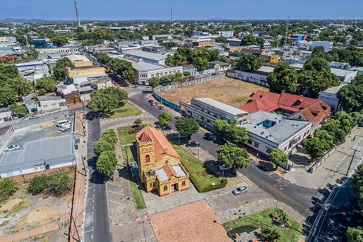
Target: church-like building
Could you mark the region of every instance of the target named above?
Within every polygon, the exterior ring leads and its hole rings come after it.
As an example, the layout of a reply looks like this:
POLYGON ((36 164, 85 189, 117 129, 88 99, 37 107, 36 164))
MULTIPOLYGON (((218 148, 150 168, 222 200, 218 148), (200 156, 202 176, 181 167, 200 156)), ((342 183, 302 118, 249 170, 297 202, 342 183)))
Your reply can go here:
POLYGON ((160 130, 158 130, 150 126, 147 126, 137 133, 136 137, 138 158, 139 176, 147 191, 157 190, 160 196, 168 195, 174 191, 183 191, 189 189, 189 175, 185 168, 181 164, 181 158, 160 130))

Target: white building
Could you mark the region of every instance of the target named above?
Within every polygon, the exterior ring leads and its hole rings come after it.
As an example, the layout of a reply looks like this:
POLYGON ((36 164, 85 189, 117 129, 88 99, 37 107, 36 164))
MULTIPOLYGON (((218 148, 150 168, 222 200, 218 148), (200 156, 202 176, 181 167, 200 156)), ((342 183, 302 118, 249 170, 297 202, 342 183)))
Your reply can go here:
POLYGON ((6 108, 0 108, 0 123, 7 122, 7 121, 11 121, 12 119, 12 113, 8 107, 4 107, 6 108))
POLYGON ((310 135, 312 131, 312 123, 307 121, 286 119, 279 115, 262 111, 259 111, 255 113, 251 113, 248 122, 244 124, 240 124, 237 126, 245 127, 247 130, 249 138, 247 146, 261 155, 268 157, 271 152, 274 148, 282 149, 285 153, 289 155, 293 152, 297 145, 301 143, 304 139, 310 135))
POLYGON ((332 49, 333 45, 333 42, 323 41, 312 41, 312 45, 311 46, 313 51, 315 47, 320 46, 324 48, 324 52, 328 52, 332 49))
POLYGON ((166 55, 163 55, 149 52, 137 50, 126 50, 128 51, 124 51, 124 53, 125 57, 129 58, 135 61, 141 61, 148 62, 154 64, 165 65, 165 61, 167 57, 166 55))
POLYGON ((141 61, 137 63, 133 63, 134 75, 134 81, 139 84, 142 85, 148 85, 148 80, 153 77, 155 77, 159 78, 162 76, 178 73, 182 73, 183 71, 183 67, 181 66, 170 67, 168 66, 149 63, 142 61, 141 61))
POLYGON ((345 86, 349 84, 345 83, 342 83, 341 85, 334 87, 329 88, 326 90, 319 93, 319 99, 321 100, 330 106, 332 110, 332 112, 336 112, 339 104, 339 101, 337 97, 337 94, 340 89, 345 86))
POLYGON ((51 111, 59 109, 66 106, 66 100, 62 98, 59 96, 38 96, 39 103, 41 107, 41 110, 46 112, 47 111, 51 111))
POLYGON ((210 98, 193 98, 190 103, 186 104, 181 102, 180 104, 181 108, 185 113, 187 115, 194 118, 199 122, 205 127, 212 129, 214 122, 218 119, 223 119, 229 121, 233 120, 238 121, 236 122, 240 124, 247 121, 248 113, 242 110, 220 102, 210 98))
POLYGON ((271 73, 273 72, 274 68, 269 66, 263 66, 257 70, 257 73, 253 73, 236 70, 228 70, 227 72, 227 76, 233 78, 238 79, 257 84, 262 86, 269 87, 267 80, 267 76, 271 73))
POLYGON ((218 31, 217 34, 218 36, 222 36, 226 38, 233 38, 234 34, 233 36, 233 31, 218 31))

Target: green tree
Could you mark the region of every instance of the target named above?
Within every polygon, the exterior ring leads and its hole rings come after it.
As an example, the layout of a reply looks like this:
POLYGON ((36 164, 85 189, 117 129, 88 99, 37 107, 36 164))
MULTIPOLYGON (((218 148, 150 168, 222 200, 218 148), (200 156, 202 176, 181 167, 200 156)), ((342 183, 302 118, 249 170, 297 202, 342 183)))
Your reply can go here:
POLYGON ((66 67, 73 67, 73 63, 72 62, 69 58, 65 57, 61 58, 62 59, 57 60, 56 64, 53 68, 53 72, 56 79, 57 80, 61 80, 65 78, 66 74, 66 67))
POLYGON ((141 122, 143 121, 139 118, 135 120, 133 124, 139 127, 141 126, 143 122, 141 122))
POLYGON ((361 74, 362 75, 357 75, 355 79, 353 80, 351 84, 342 87, 338 92, 337 96, 339 100, 339 102, 344 110, 348 112, 361 112, 363 109, 363 102, 360 100, 363 100, 363 75, 361 74))
POLYGON ((55 196, 61 196, 67 194, 72 188, 72 181, 68 174, 64 173, 55 173, 49 177, 48 188, 49 186, 49 192, 55 196))
POLYGON ((152 90, 159 85, 159 79, 157 77, 153 77, 148 80, 150 88, 151 86, 152 88, 152 90))
POLYGON ((168 124, 172 119, 171 115, 167 112, 163 111, 165 112, 160 113, 158 117, 159 123, 159 124, 164 125, 168 124))
POLYGON ((19 188, 17 184, 12 180, 10 178, 6 178, 1 180, 0 181, 0 202, 3 202, 16 192, 19 188))
POLYGON ((183 117, 177 120, 175 125, 177 130, 178 130, 181 135, 187 136, 188 140, 190 140, 191 136, 199 130, 199 123, 193 118, 183 117))
POLYGON ((329 146, 327 142, 316 137, 312 137, 314 138, 307 139, 302 142, 302 145, 307 153, 310 157, 310 159, 314 160, 318 158, 320 158, 324 156, 326 151, 329 149, 329 146))
POLYGON ((193 60, 193 65, 199 70, 197 71, 202 71, 206 70, 209 66, 208 60, 206 59, 200 58, 202 57, 198 57, 193 60))
POLYGON ((9 86, 7 85, 3 86, 0 86, 0 105, 3 104, 1 105, 7 106, 13 103, 17 100, 17 94, 15 90, 9 86))
POLYGON ((237 66, 240 70, 248 72, 255 73, 263 64, 263 58, 252 55, 242 55, 239 59, 237 63, 237 66))
POLYGON ((30 181, 27 187, 27 192, 33 194, 31 195, 35 195, 41 193, 46 189, 48 184, 49 178, 46 174, 41 174, 43 175, 35 176, 30 180, 30 181))
POLYGON ((93 112, 101 112, 103 116, 107 116, 111 113, 113 109, 117 108, 124 104, 124 102, 127 98, 127 93, 123 90, 119 88, 112 87, 108 87, 108 88, 93 91, 91 94, 91 99, 89 103, 88 104, 89 109, 93 112))
POLYGON ((15 114, 19 114, 23 115, 27 113, 27 111, 26 107, 22 105, 21 105, 14 104, 10 105, 10 110, 15 114))
POLYGON ((43 77, 36 81, 36 83, 35 88, 39 90, 39 89, 43 89, 47 92, 54 92, 56 89, 56 84, 57 84, 55 80, 51 77, 43 77))
POLYGON ((227 43, 227 38, 223 36, 220 36, 216 38, 215 41, 215 42, 222 43, 227 43))
POLYGON ((186 72, 183 72, 183 75, 187 77, 191 75, 192 74, 188 71, 184 71, 186 72))
POLYGON ((235 144, 243 144, 247 142, 248 138, 248 136, 246 128, 242 127, 236 126, 236 122, 234 121, 227 122, 226 120, 219 119, 214 122, 214 130, 215 128, 217 134, 227 140, 235 144))
POLYGON ((308 95, 314 97, 321 91, 323 91, 330 87, 339 85, 340 81, 338 77, 331 73, 331 69, 328 62, 322 58, 318 58, 307 61, 304 65, 303 70, 299 73, 298 81, 301 86, 308 95))
POLYGON ((228 167, 235 171, 238 169, 244 168, 249 166, 250 164, 250 160, 249 155, 246 149, 238 147, 237 145, 231 143, 227 143, 218 147, 216 151, 218 155, 218 159, 219 163, 228 167))
POLYGON ((109 151, 113 151, 115 146, 115 145, 111 143, 106 140, 101 138, 101 139, 95 142, 94 143, 94 150, 95 154, 99 156, 102 152, 109 151))
POLYGON ((24 96, 28 94, 33 92, 33 88, 32 84, 25 79, 26 78, 17 77, 12 79, 11 80, 9 83, 11 88, 15 90, 18 96, 24 96))
POLYGON ((355 228, 349 227, 347 231, 347 236, 348 242, 363 242, 363 227, 359 227, 355 228))
POLYGON ((265 240, 270 242, 274 242, 279 240, 281 236, 276 230, 277 229, 272 229, 271 227, 267 226, 262 226, 261 229, 261 234, 265 239, 265 240))
POLYGON ((102 132, 102 139, 106 140, 108 142, 113 145, 113 147, 115 146, 118 140, 116 133, 114 129, 108 129, 102 132))
POLYGON ((324 140, 327 144, 329 147, 333 147, 334 143, 334 138, 328 131, 321 128, 319 128, 314 131, 314 137, 316 137, 320 139, 320 140, 324 140))
POLYGON ((54 45, 58 47, 62 47, 64 45, 68 43, 68 38, 64 35, 56 35, 56 36, 52 38, 52 41, 54 45))
POLYGON ((258 37, 260 38, 256 38, 256 44, 260 46, 260 49, 263 49, 264 48, 265 40, 264 38, 258 37))
POLYGON ((98 158, 97 162, 96 163, 96 170, 101 174, 109 177, 110 176, 111 176, 116 169, 117 165, 117 160, 116 153, 113 151, 106 151, 102 153, 101 154, 98 158))
POLYGON ((359 192, 362 187, 363 189, 363 165, 359 165, 357 168, 357 169, 353 175, 352 180, 353 187, 355 190, 355 191, 359 192))
POLYGON ((279 62, 277 66, 275 67, 274 71, 267 76, 267 81, 269 85, 270 91, 279 93, 286 92, 291 93, 295 93, 297 86, 298 78, 298 74, 296 70, 285 62, 279 62))
POLYGON ((288 160, 288 155, 284 153, 284 151, 280 149, 276 148, 272 150, 269 157, 270 161, 277 165, 282 164, 287 164, 288 160))
POLYGON ((240 45, 243 46, 254 45, 258 44, 257 43, 253 36, 251 35, 246 35, 248 36, 244 36, 241 41, 240 45))

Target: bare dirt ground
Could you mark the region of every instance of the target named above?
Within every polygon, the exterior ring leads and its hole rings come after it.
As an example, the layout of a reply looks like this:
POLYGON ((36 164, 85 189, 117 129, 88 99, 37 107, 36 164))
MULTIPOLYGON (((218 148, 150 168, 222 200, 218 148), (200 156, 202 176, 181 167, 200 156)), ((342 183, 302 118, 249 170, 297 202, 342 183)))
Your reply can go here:
POLYGON ((268 91, 268 89, 264 87, 250 83, 231 78, 226 77, 222 77, 217 79, 197 84, 162 92, 162 97, 175 104, 179 104, 179 101, 186 102, 186 103, 190 102, 192 98, 197 98, 208 97, 216 100, 233 106, 238 107, 244 104, 249 100, 250 96, 258 90, 263 90, 268 91))
POLYGON ((36 195, 31 195, 26 192, 26 188, 27 184, 23 184, 17 192, 6 202, 0 205, 0 236, 9 234, 20 231, 24 231, 38 226, 47 224, 54 221, 58 223, 59 230, 31 238, 30 241, 49 241, 60 242, 67 241, 67 235, 69 227, 69 223, 72 199, 72 192, 70 192, 66 195, 62 197, 56 197, 49 195, 42 194, 36 195))

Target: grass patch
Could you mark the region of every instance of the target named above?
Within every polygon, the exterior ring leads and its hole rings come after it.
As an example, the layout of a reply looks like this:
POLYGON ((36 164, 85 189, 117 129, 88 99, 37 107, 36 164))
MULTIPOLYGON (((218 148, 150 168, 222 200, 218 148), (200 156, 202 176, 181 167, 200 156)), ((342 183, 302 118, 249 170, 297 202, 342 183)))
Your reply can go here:
POLYGON ((130 181, 132 186, 132 190, 134 198, 134 200, 137 210, 141 210, 146 208, 146 206, 140 190, 137 185, 138 184, 133 181, 130 181))
POLYGON ((275 208, 268 208, 243 217, 228 222, 223 225, 229 235, 234 235, 234 233, 239 233, 247 231, 256 229, 263 225, 267 225, 271 227, 277 231, 281 236, 278 241, 297 241, 300 237, 302 230, 300 224, 293 219, 288 215, 287 216, 290 227, 286 228, 278 227, 277 225, 273 224, 272 219, 270 215, 275 213, 275 208))
POLYGON ((141 114, 142 112, 138 109, 126 102, 125 102, 123 106, 120 107, 113 110, 112 111, 112 115, 108 118, 114 118, 130 116, 137 115, 141 114))
MULTIPOLYGON (((197 188, 199 192, 203 192, 213 190, 215 190, 211 188, 215 187, 216 189, 220 188, 220 186, 225 179, 219 177, 206 168, 202 163, 192 156, 187 152, 178 146, 177 145, 173 145, 174 148, 177 152, 181 158, 182 165, 187 169, 190 175, 190 177, 192 181, 197 188), (215 184, 214 186, 211 184, 215 184)), ((225 182, 226 183, 222 186, 224 187, 227 183, 225 182)))
POLYGON ((130 126, 128 127, 122 127, 118 128, 119 135, 120 139, 120 143, 122 147, 123 157, 124 155, 125 160, 129 162, 136 161, 131 150, 131 146, 127 146, 134 143, 135 141, 136 143, 136 134, 134 133, 129 134, 129 131, 131 131, 135 128, 133 128, 130 126))

